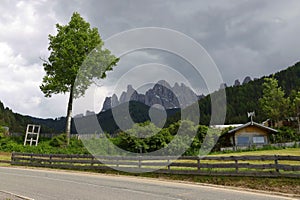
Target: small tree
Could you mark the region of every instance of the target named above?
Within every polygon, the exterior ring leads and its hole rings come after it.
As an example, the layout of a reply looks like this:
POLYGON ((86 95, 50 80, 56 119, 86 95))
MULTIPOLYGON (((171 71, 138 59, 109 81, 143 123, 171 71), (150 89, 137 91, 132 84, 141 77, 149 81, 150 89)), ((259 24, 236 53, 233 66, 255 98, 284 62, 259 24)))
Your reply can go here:
POLYGON ((291 96, 294 96, 290 98, 292 98, 292 105, 291 112, 292 116, 296 116, 297 117, 298 129, 298 133, 300 133, 300 91, 296 92, 297 91, 294 91, 294 95, 291 96))
POLYGON ((51 97, 52 94, 65 93, 69 93, 69 98, 67 110, 66 132, 67 136, 67 144, 69 144, 70 136, 73 98, 77 98, 83 95, 88 87, 93 82, 92 78, 103 78, 106 76, 105 72, 112 69, 118 62, 118 58, 112 55, 109 50, 103 48, 103 43, 98 32, 97 28, 90 28, 90 24, 85 21, 80 15, 79 13, 74 12, 69 23, 64 26, 56 24, 57 31, 57 35, 49 35, 49 45, 48 49, 51 53, 47 61, 46 59, 43 64, 46 74, 43 79, 42 85, 40 87, 41 91, 45 94, 46 97, 51 97), (75 81, 78 74, 79 70, 84 64, 84 73, 80 74, 79 81, 75 81), (92 59, 87 59, 89 54, 92 54, 92 59))
POLYGON ((283 90, 278 86, 278 82, 275 78, 271 77, 273 78, 266 78, 264 79, 263 88, 263 94, 262 98, 259 99, 259 104, 262 111, 265 115, 267 117, 277 122, 281 119, 287 115, 289 108, 290 101, 289 98, 284 98, 285 94, 283 90))

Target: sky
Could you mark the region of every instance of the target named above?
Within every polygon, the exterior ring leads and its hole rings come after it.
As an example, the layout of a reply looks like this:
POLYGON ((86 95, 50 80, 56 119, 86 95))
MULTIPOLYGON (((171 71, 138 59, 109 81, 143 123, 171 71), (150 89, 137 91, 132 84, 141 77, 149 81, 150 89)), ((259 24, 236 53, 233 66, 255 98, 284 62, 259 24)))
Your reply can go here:
MULTIPOLYGON (((299 61, 300 49, 300 28, 299 24, 300 18, 300 0, 228 0, 224 1, 198 0, 183 1, 179 0, 154 0, 150 1, 142 0, 87 0, 83 1, 63 0, 18 1, 1 0, 0 11, 0 100, 15 112, 26 115, 45 118, 54 118, 66 115, 67 95, 54 95, 50 98, 45 98, 39 87, 45 74, 41 58, 47 59, 49 55, 48 46, 48 34, 56 34, 55 23, 64 25, 68 23, 73 12, 79 12, 84 19, 90 23, 92 27, 98 28, 101 38, 105 40, 118 33, 136 28, 151 27, 158 27, 175 30, 186 35, 202 45, 217 66, 224 81, 231 86, 237 78, 241 83, 246 76, 256 78, 276 72, 288 67, 299 61)), ((121 66, 129 67, 149 63, 161 63, 152 67, 172 65, 183 70, 190 65, 170 53, 150 50, 144 50, 125 56, 117 66, 121 70, 116 70, 115 74, 122 73, 121 66)), ((100 105, 106 96, 111 94, 112 88, 107 79, 100 91, 102 95, 96 103, 100 105)), ((191 78, 190 86, 198 81, 191 78)), ((206 93, 197 87, 199 93, 206 93)))

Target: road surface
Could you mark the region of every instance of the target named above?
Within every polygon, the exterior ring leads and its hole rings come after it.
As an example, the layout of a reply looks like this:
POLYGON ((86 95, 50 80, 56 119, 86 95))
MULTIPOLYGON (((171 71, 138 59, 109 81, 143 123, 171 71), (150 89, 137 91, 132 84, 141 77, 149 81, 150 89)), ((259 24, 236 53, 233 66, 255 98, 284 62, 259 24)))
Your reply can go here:
POLYGON ((63 199, 70 200, 74 199, 87 200, 97 199, 102 200, 203 200, 227 200, 266 200, 293 199, 288 198, 263 194, 241 191, 225 189, 214 187, 164 181, 155 180, 151 179, 122 176, 114 176, 99 174, 94 174, 75 172, 58 171, 12 168, 0 167, 0 190, 9 192, 31 198, 37 200, 44 200, 63 199))

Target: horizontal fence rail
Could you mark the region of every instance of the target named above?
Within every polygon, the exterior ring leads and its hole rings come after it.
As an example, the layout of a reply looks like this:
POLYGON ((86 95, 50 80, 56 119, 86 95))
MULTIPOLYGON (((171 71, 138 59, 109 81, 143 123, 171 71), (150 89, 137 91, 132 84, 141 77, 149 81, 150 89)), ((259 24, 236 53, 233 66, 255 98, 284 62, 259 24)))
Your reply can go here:
POLYGON ((9 160, 0 160, 0 163, 11 164, 11 161, 9 160))
POLYGON ((156 173, 178 174, 197 175, 212 175, 235 176, 250 176, 273 177, 300 177, 300 156, 282 156, 278 155, 248 156, 220 156, 198 157, 189 156, 183 157, 149 156, 138 156, 134 157, 118 156, 102 156, 82 155, 50 154, 12 153, 11 164, 16 165, 57 168, 87 170, 109 170, 109 169, 138 171, 141 172, 150 170, 156 173))

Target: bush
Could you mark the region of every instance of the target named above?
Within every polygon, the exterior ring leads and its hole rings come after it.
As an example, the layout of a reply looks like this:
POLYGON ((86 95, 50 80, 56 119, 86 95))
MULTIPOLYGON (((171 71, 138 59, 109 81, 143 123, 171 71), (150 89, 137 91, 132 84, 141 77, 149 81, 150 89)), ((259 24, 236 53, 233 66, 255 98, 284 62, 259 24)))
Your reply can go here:
POLYGON ((49 146, 56 147, 66 147, 67 145, 67 139, 66 134, 61 134, 52 138, 49 144, 51 145, 49 146))
POLYGON ((279 132, 280 133, 275 134, 273 138, 272 139, 274 143, 279 143, 292 142, 299 141, 300 139, 300 134, 297 133, 297 130, 294 129, 290 127, 284 126, 285 127, 280 127, 279 132))
POLYGON ((76 139, 77 138, 71 138, 69 146, 66 146, 66 136, 67 135, 63 134, 50 139, 43 138, 40 142, 39 142, 37 146, 31 146, 27 145, 25 146, 23 145, 24 139, 24 137, 6 137, 0 138, 0 151, 7 152, 22 152, 31 153, 52 154, 89 154, 89 153, 83 145, 81 141, 76 139))
POLYGON ((3 138, 4 138, 5 134, 5 129, 4 128, 0 126, 0 139, 3 138))

